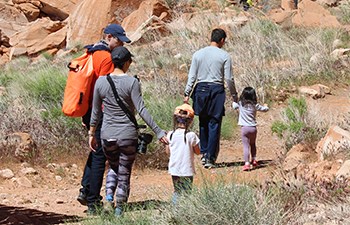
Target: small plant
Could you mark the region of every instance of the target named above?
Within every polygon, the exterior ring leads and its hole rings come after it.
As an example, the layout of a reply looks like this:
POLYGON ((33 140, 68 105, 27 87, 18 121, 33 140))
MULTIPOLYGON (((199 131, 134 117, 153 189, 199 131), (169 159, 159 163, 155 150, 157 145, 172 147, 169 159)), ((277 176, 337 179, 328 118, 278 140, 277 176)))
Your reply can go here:
POLYGON ((288 106, 283 113, 284 121, 275 121, 272 125, 271 129, 273 133, 277 134, 278 137, 286 139, 286 146, 288 150, 294 145, 299 143, 303 141, 309 142, 313 140, 316 135, 316 130, 313 128, 308 126, 307 119, 307 106, 306 102, 304 98, 299 98, 291 97, 288 102, 288 106))

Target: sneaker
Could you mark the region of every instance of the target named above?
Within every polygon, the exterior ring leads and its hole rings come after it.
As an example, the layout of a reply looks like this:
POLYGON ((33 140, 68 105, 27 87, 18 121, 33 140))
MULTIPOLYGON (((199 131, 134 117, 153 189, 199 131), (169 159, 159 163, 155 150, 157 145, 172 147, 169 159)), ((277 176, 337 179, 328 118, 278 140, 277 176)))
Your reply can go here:
POLYGON ((88 208, 86 212, 87 215, 90 216, 97 216, 98 214, 95 206, 88 206, 88 208))
POLYGON ((78 194, 77 200, 80 204, 86 206, 87 204, 86 194, 84 192, 80 191, 79 196, 78 194))
POLYGON ((242 169, 244 171, 249 171, 250 169, 250 165, 244 165, 242 169))
POLYGON ((252 162, 252 166, 255 167, 259 166, 258 165, 258 161, 257 160, 253 160, 252 162))
POLYGON ((205 160, 206 162, 205 155, 202 155, 201 160, 202 165, 205 165, 205 160))
POLYGON ((208 169, 213 168, 215 168, 215 163, 211 160, 206 159, 204 166, 204 168, 208 169))
POLYGON ((114 215, 117 217, 122 215, 123 213, 123 211, 121 207, 116 207, 114 213, 115 211, 114 215))

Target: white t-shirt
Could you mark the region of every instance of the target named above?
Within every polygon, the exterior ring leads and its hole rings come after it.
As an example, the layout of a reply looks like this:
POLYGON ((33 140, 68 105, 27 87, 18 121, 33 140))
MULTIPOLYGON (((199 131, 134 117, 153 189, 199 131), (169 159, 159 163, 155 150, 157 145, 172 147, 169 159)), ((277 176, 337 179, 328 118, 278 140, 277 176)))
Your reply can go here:
POLYGON ((193 147, 199 143, 199 139, 197 135, 193 132, 186 132, 186 144, 184 140, 184 135, 185 129, 175 129, 177 130, 168 132, 167 137, 169 141, 170 156, 169 163, 168 168, 169 166, 169 173, 174 176, 192 176, 195 174, 194 159, 194 152, 193 147), (171 140, 170 141, 170 137, 173 132, 171 140))

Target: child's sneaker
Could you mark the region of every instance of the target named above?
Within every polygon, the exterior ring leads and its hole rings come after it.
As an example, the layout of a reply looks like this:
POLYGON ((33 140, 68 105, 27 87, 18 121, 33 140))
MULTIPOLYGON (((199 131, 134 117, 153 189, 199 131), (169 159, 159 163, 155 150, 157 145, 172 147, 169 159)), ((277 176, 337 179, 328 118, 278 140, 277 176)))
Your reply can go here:
POLYGON ((250 165, 244 165, 242 169, 244 171, 249 171, 250 169, 250 165))
POLYGON ((259 166, 258 165, 258 161, 257 160, 253 160, 252 162, 252 166, 255 167, 259 166))
POLYGON ((122 216, 123 212, 122 208, 120 207, 116 207, 114 213, 115 216, 117 217, 122 216))

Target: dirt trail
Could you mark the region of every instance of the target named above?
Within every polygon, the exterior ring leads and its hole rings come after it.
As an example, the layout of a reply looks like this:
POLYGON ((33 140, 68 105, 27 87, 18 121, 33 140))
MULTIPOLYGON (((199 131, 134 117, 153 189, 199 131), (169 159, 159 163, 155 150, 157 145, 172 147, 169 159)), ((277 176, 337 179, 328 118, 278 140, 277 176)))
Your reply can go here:
MULTIPOLYGON (((29 188, 19 185, 12 180, 0 180, 0 224, 17 224, 21 221, 25 224, 56 224, 75 217, 86 217, 84 210, 87 208, 79 204, 76 199, 80 185, 84 161, 77 163, 76 173, 68 175, 61 180, 57 180, 54 174, 50 173, 47 168, 35 168, 39 174, 27 177, 33 182, 33 187, 29 188)), ((249 172, 245 172, 241 171, 243 163, 242 145, 239 132, 235 133, 232 141, 221 141, 221 150, 218 159, 219 168, 207 170, 203 168, 200 163, 200 156, 196 157, 197 173, 194 184, 199 186, 203 179, 214 179, 218 177, 223 177, 239 182, 263 182, 269 178, 274 168, 273 164, 282 150, 282 143, 276 136, 271 134, 271 126, 274 120, 279 119, 283 106, 273 106, 269 112, 265 113, 258 113, 258 136, 257 141, 258 153, 258 159, 263 162, 263 166, 249 172)), ((160 170, 146 169, 144 170, 134 169, 131 182, 131 193, 129 201, 132 203, 146 201, 169 201, 172 191, 172 184, 171 179, 166 170, 160 170)), ((331 106, 331 101, 338 105, 340 101, 347 104, 346 112, 350 107, 350 102, 347 87, 330 96, 313 102, 320 109, 325 108, 335 110, 331 106)), ((11 168, 17 176, 21 167, 21 164, 8 164, 2 163, 0 169, 11 168)), ((104 189, 101 194, 104 196, 104 189)))

